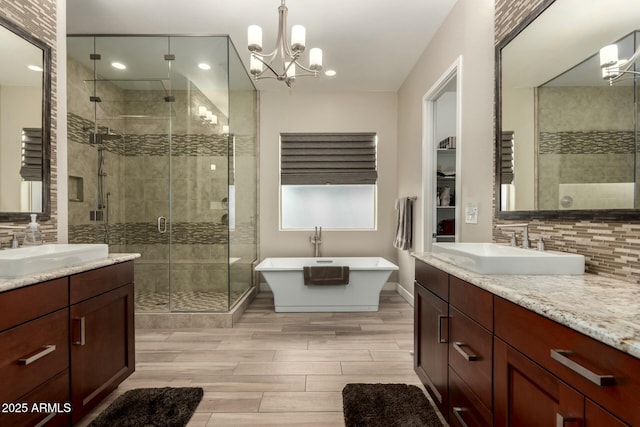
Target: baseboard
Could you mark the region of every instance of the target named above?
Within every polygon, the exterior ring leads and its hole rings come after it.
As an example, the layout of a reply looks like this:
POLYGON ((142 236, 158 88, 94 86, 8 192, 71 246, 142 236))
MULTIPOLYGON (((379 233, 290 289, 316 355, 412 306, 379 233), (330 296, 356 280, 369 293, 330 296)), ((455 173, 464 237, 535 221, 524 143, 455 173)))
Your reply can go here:
POLYGON ((387 291, 396 291, 397 289, 398 284, 394 282, 386 282, 382 289, 382 290, 387 291))
POLYGON ((412 294, 399 284, 397 284, 396 290, 413 308, 414 304, 414 297, 412 294))

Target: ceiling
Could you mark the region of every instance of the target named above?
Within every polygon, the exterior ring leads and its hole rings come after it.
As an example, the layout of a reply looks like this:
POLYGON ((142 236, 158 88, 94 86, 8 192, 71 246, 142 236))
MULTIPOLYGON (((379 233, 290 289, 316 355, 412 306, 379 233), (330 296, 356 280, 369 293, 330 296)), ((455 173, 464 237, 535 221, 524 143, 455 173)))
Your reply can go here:
MULTIPOLYGON (((336 77, 300 78, 294 83, 295 91, 397 91, 457 0, 397 0, 393 1, 367 0, 288 0, 288 25, 303 24, 307 31, 307 48, 322 47, 324 69, 334 69, 337 73, 336 77)), ((270 51, 274 45, 277 28, 279 0, 67 0, 67 34, 229 35, 247 68, 249 53, 247 49, 247 27, 252 24, 260 25, 263 30, 264 51, 270 51)), ((289 90, 283 83, 272 80, 261 80, 255 83, 258 90, 277 91, 289 90)), ((306 54, 303 63, 307 62, 306 54)))

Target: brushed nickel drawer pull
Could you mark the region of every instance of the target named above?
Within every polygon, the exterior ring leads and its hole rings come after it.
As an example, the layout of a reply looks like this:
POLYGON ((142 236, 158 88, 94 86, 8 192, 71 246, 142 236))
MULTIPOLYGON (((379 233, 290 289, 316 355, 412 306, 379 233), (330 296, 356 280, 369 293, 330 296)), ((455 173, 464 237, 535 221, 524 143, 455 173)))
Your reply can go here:
POLYGON ((442 320, 447 318, 448 320, 449 316, 443 315, 438 315, 438 326, 437 324, 438 332, 438 339, 439 343, 448 343, 448 333, 446 338, 443 338, 442 331, 442 320))
POLYGON ((569 369, 586 379, 599 386, 611 386, 615 384, 615 378, 611 375, 599 375, 593 372, 581 365, 571 360, 566 356, 573 354, 574 351, 557 349, 551 349, 550 354, 552 359, 558 362, 569 369))
POLYGON ((80 335, 79 339, 73 341, 72 344, 77 345, 84 346, 86 342, 86 333, 85 329, 86 323, 84 315, 83 317, 73 319, 73 321, 78 322, 79 320, 80 326, 80 335))
POLYGON ((42 358, 56 350, 56 345, 47 345, 43 346, 41 351, 27 358, 23 358, 18 360, 18 364, 26 366, 42 358))
POLYGON ((462 347, 462 346, 466 346, 466 344, 461 342, 454 342, 452 347, 468 361, 475 361, 479 360, 479 357, 475 354, 466 352, 462 347))
POLYGON ((467 411, 467 409, 466 408, 458 407, 453 407, 452 411, 454 415, 462 427, 468 427, 462 416, 463 413, 467 411))
POLYGON ((564 427, 569 423, 576 425, 581 425, 577 423, 580 420, 574 417, 567 417, 557 412, 556 417, 556 427, 564 427))

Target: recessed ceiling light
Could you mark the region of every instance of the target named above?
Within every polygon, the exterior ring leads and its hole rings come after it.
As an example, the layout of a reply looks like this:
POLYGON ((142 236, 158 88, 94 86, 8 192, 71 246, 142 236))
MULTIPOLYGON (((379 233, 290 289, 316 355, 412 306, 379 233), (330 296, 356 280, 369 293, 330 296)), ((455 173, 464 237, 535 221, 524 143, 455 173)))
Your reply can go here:
POLYGON ((336 75, 337 74, 335 70, 327 70, 326 72, 325 70, 325 75, 329 77, 332 77, 336 75))
POLYGON ((43 68, 39 66, 35 65, 28 65, 28 69, 34 71, 38 72, 42 72, 43 70, 43 68))
POLYGON ((205 63, 201 63, 197 65, 199 66, 198 67, 203 70, 210 70, 211 68, 211 66, 209 64, 205 63))
POLYGON ((112 62, 111 65, 112 67, 117 69, 122 70, 126 69, 126 65, 123 64, 119 62, 112 62))

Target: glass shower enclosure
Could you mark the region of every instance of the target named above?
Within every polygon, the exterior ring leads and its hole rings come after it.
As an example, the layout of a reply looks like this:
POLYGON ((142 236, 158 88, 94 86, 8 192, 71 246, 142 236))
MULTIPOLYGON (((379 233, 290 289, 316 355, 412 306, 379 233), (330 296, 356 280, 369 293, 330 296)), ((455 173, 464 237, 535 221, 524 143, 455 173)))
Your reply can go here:
POLYGON ((109 243, 110 252, 137 252, 142 255, 135 264, 136 312, 228 312, 252 286, 252 264, 256 258, 256 195, 257 93, 230 39, 225 36, 83 36, 68 36, 68 112, 69 242, 74 243, 109 243))

